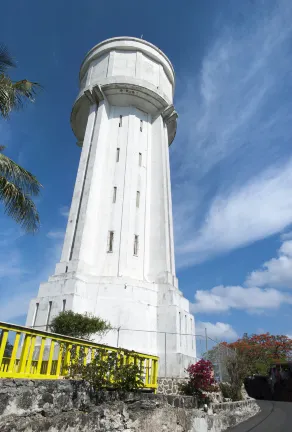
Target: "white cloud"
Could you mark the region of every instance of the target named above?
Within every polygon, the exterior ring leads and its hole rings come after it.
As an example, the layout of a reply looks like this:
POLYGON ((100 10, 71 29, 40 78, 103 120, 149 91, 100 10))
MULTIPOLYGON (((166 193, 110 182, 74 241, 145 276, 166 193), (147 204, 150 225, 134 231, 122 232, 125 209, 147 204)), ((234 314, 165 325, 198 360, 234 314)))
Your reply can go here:
POLYGON ((227 312, 233 309, 256 313, 266 310, 274 310, 280 308, 284 303, 292 304, 292 296, 287 289, 292 289, 292 240, 288 240, 283 242, 278 251, 278 256, 264 263, 261 268, 250 273, 243 284, 243 286, 217 286, 209 290, 198 290, 195 294, 195 302, 191 306, 193 313, 220 313, 227 312), (277 289, 281 287, 281 291, 277 289))
POLYGON ((59 211, 60 211, 60 213, 63 217, 68 218, 70 209, 68 206, 62 206, 59 211))
POLYGON ((196 334, 205 336, 205 329, 207 329, 207 336, 211 338, 211 339, 220 340, 230 340, 238 338, 238 336, 236 332, 230 324, 226 323, 218 322, 214 323, 208 322, 202 322, 200 321, 196 323, 196 334))
POLYGON ((281 235, 281 240, 285 241, 286 240, 291 240, 292 238, 292 231, 287 231, 289 232, 283 233, 281 235))
POLYGON ((267 286, 272 286, 282 288, 292 288, 292 240, 288 240, 283 243, 280 248, 278 252, 278 257, 270 260, 264 263, 261 269, 254 271, 247 277, 246 284, 248 286, 258 286, 262 287, 267 286))
POLYGON ((52 230, 47 233, 47 237, 53 239, 63 239, 64 237, 65 232, 61 230, 52 230))
POLYGON ((274 289, 262 289, 257 287, 249 288, 245 288, 241 286, 223 286, 221 285, 205 291, 201 290, 196 291, 195 296, 195 303, 190 306, 193 313, 222 313, 233 309, 256 313, 264 310, 271 309, 269 310, 277 309, 284 303, 292 303, 292 296, 278 291, 274 289))
POLYGON ((242 25, 222 30, 222 34, 210 45, 202 61, 200 70, 195 70, 193 76, 183 78, 177 106, 180 115, 180 122, 177 139, 171 151, 171 158, 173 166, 173 195, 175 228, 177 251, 177 262, 180 267, 203 261, 211 256, 243 246, 281 231, 292 222, 292 197, 290 192, 292 184, 291 161, 292 149, 290 144, 292 112, 292 94, 288 81, 292 56, 290 42, 292 35, 292 6, 289 0, 280 0, 275 7, 261 4, 254 7, 253 16, 244 16, 242 25))
POLYGON ((190 261, 199 262, 219 252, 226 251, 245 245, 279 232, 292 222, 292 160, 285 165, 275 169, 269 169, 234 192, 228 195, 217 196, 213 201, 205 219, 195 238, 188 240, 178 247, 179 259, 181 266, 190 261))

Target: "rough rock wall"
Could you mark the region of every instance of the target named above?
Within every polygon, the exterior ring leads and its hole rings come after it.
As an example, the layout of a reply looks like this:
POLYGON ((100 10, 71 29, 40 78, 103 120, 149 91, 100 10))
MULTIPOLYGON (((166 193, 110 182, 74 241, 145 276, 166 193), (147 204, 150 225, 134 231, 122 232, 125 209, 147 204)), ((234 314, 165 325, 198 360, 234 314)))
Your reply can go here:
POLYGON ((188 378, 158 378, 158 387, 157 391, 159 394, 170 395, 176 395, 180 394, 180 386, 188 381, 188 378))
POLYGON ((225 406, 225 410, 218 409, 216 415, 207 414, 195 408, 195 400, 191 397, 158 395, 143 393, 137 393, 119 394, 115 392, 103 392, 93 393, 84 383, 64 380, 55 381, 7 380, 0 380, 0 432, 82 432, 113 432, 117 431, 130 432, 158 432, 162 431, 171 432, 219 432, 253 415, 258 411, 258 407, 253 401, 246 404, 241 410, 241 404, 225 406))

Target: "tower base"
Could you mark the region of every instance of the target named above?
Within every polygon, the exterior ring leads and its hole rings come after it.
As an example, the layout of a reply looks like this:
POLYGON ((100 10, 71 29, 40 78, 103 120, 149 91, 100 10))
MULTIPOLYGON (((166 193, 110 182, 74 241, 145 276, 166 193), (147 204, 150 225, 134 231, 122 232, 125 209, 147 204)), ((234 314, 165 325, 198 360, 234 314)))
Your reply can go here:
POLYGON ((79 313, 90 313, 110 322, 113 329, 109 331, 103 336, 97 335, 93 338, 95 342, 159 356, 159 377, 185 377, 185 368, 195 361, 196 353, 194 322, 194 318, 189 312, 189 303, 177 288, 167 283, 151 283, 124 277, 98 277, 78 274, 73 272, 52 276, 47 283, 41 284, 37 298, 31 301, 26 325, 42 330, 49 330, 49 324, 54 316, 58 315, 63 310, 72 310, 79 313))

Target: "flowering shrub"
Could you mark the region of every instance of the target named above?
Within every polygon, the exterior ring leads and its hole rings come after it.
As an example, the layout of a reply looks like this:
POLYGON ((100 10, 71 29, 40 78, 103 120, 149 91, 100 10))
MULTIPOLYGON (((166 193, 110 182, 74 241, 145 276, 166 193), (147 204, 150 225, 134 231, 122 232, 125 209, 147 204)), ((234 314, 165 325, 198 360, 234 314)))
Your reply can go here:
POLYGON ((186 394, 193 395, 197 396, 199 403, 208 403, 208 396, 204 393, 209 392, 213 392, 218 390, 214 377, 213 372, 213 367, 211 362, 207 360, 202 359, 196 363, 189 366, 186 371, 187 371, 189 375, 189 379, 188 383, 184 385, 182 389, 186 394))

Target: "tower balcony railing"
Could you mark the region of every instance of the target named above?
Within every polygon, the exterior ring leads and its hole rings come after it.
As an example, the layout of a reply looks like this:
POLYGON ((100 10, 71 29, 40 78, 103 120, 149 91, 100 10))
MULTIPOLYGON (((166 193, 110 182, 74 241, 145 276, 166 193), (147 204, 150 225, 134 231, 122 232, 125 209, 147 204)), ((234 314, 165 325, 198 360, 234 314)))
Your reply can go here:
MULTIPOLYGON (((124 364, 134 364, 138 365, 140 372, 139 378, 143 383, 141 389, 156 391, 157 387, 158 367, 158 357, 137 352, 95 343, 79 339, 17 325, 0 322, 0 378, 27 379, 64 379, 70 377, 70 370, 72 365, 81 358, 83 365, 90 363, 99 355, 105 362, 113 353, 122 354, 124 364)), ((114 377, 114 372, 110 369, 104 373, 114 377)))

